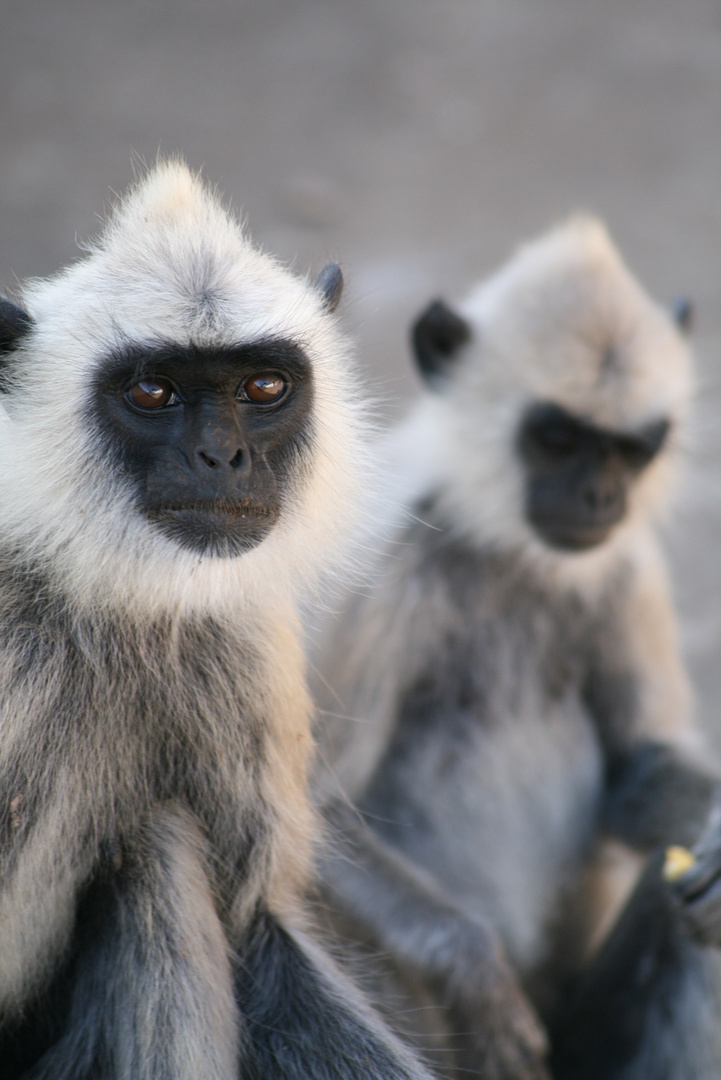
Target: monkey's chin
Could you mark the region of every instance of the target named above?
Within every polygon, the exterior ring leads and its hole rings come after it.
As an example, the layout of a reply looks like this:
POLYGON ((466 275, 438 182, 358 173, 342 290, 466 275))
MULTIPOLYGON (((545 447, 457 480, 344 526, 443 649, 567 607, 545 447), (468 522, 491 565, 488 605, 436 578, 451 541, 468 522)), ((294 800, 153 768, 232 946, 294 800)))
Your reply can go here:
POLYGON ((169 504, 153 507, 146 510, 147 516, 158 529, 182 548, 199 555, 224 559, 237 557, 251 550, 264 540, 279 519, 279 508, 248 502, 215 501, 169 504))
POLYGON ((613 530, 613 526, 608 526, 593 528, 543 528, 536 525, 534 527, 537 534, 546 545, 556 551, 562 551, 570 553, 580 553, 600 547, 607 541, 613 530))

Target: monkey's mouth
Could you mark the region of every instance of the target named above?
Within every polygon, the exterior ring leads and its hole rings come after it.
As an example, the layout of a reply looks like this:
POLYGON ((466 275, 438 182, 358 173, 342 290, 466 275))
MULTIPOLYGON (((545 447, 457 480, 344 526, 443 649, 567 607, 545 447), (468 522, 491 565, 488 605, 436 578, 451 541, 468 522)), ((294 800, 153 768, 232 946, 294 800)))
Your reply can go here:
POLYGON ((582 552, 602 545, 608 538, 614 526, 577 526, 570 528, 555 527, 548 525, 542 527, 537 524, 536 528, 546 544, 555 549, 573 552, 582 552))
POLYGON ((200 518, 205 517, 209 522, 214 520, 237 523, 248 521, 268 520, 274 522, 277 517, 277 509, 248 500, 201 500, 160 504, 149 509, 148 513, 151 518, 158 521, 165 519, 182 520, 187 517, 200 518))
POLYGON ((278 520, 280 511, 278 506, 262 504, 252 500, 240 500, 218 499, 169 502, 147 508, 147 515, 164 533, 184 547, 199 553, 231 558, 258 545, 278 520))

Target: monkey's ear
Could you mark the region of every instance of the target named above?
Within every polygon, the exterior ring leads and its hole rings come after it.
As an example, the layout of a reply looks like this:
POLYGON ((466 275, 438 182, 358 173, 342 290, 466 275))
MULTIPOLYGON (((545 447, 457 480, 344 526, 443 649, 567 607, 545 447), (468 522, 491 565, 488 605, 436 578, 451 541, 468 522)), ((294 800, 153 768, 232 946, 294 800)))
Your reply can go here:
POLYGON ((318 275, 314 284, 315 289, 320 292, 325 310, 329 313, 334 312, 338 306, 342 295, 344 283, 343 276, 340 266, 335 261, 325 265, 318 275))
POLYGON ((672 316, 677 325, 684 334, 689 333, 693 326, 695 314, 693 303, 688 297, 678 297, 672 304, 671 308, 672 312, 672 316))
POLYGON ((437 376, 442 375, 453 361, 458 349, 471 340, 472 334, 470 325, 442 300, 436 300, 429 305, 412 326, 411 333, 412 348, 418 368, 426 381, 432 383, 436 380, 437 376))
POLYGON ((8 353, 22 336, 32 326, 32 319, 24 310, 5 297, 0 297, 0 356, 8 353))

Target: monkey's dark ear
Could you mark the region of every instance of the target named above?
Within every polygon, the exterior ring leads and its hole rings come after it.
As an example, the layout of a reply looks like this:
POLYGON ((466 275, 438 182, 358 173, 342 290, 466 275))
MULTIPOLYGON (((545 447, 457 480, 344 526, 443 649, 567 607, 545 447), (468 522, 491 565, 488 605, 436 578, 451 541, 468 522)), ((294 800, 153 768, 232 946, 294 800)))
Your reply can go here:
POLYGON ((442 375, 454 358, 458 349, 471 340, 472 334, 470 325, 442 300, 436 300, 429 305, 412 326, 411 335, 412 346, 416 362, 425 380, 433 383, 438 375, 442 375))
POLYGON ((695 313, 692 301, 686 297, 680 297, 675 300, 672 305, 672 315, 676 323, 683 333, 689 333, 693 325, 695 313))
POLYGON ((316 278, 315 285, 316 290, 320 292, 325 310, 330 313, 335 311, 341 299, 344 283, 341 268, 337 263, 332 262, 325 265, 316 278))
POLYGON ((32 319, 24 310, 5 297, 0 297, 0 356, 10 351, 19 339, 32 326, 32 319))

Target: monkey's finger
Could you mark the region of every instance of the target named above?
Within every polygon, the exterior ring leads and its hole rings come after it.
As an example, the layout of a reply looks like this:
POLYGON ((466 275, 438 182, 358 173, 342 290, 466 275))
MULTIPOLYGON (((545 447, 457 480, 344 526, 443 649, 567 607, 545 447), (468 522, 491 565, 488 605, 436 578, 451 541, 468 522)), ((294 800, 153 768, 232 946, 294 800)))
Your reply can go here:
POLYGON ((721 877, 717 877, 706 890, 697 894, 684 905, 684 912, 685 920, 695 940, 701 944, 708 945, 721 945, 721 877))
POLYGON ((667 849, 662 874, 682 903, 685 921, 696 941, 702 944, 721 944, 721 846, 700 845, 694 851, 678 846, 672 846, 667 849))
POLYGON ((675 891, 685 903, 689 903, 707 892, 721 876, 721 846, 715 850, 708 850, 701 854, 682 848, 669 848, 663 870, 664 878, 673 885, 675 891))

